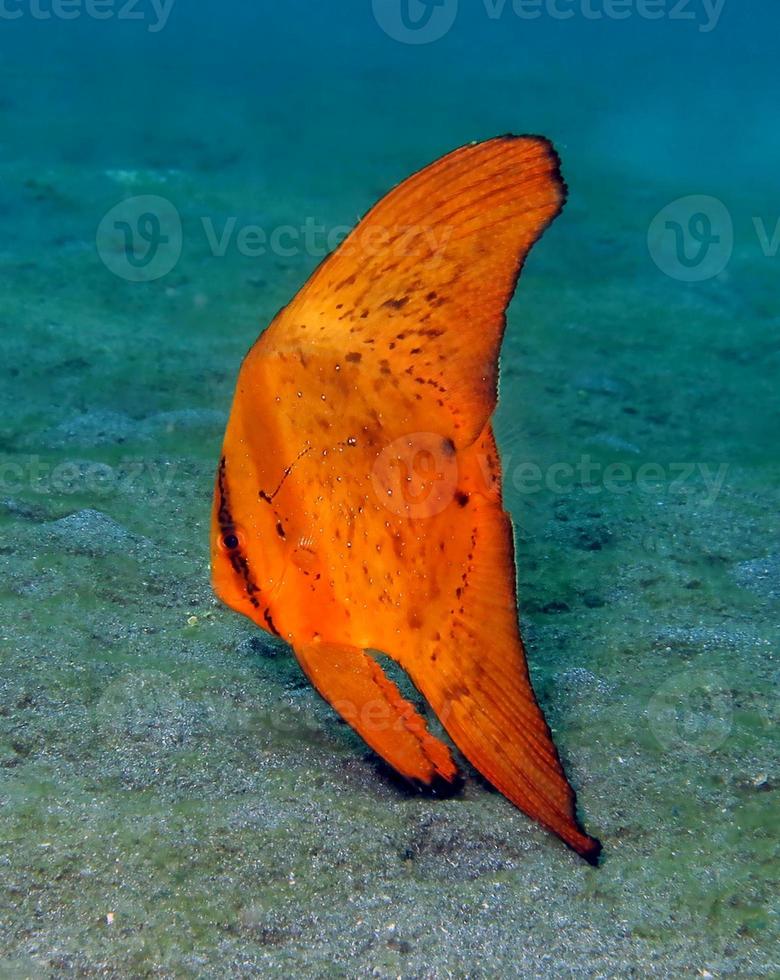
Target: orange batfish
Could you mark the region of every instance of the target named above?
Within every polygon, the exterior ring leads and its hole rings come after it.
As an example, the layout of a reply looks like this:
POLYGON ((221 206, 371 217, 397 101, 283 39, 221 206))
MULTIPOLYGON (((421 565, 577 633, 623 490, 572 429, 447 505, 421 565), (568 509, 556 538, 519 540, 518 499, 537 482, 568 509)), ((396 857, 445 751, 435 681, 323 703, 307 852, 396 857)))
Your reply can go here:
POLYGON ((543 138, 506 136, 456 150, 404 181, 374 207, 263 332, 241 366, 216 480, 211 543, 214 590, 225 603, 291 644, 299 663, 315 688, 380 757, 411 783, 436 790, 456 788, 461 780, 449 747, 430 733, 423 718, 371 655, 376 650, 395 660, 408 674, 464 757, 507 798, 595 865, 601 845, 578 825, 574 795, 533 692, 518 624, 512 522, 502 506, 500 461, 490 422, 497 401, 498 359, 509 304, 527 253, 564 204, 566 192, 553 146, 543 138))

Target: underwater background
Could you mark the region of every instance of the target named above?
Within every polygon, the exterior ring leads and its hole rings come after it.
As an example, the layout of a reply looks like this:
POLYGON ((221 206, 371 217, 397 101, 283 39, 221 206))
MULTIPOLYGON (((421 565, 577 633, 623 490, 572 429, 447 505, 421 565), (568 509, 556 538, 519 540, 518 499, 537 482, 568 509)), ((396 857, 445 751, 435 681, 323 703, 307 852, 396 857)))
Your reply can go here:
POLYGON ((780 429, 778 5, 770 0, 374 0, 205 3, 201 0, 3 0, 0 24, 0 977, 764 977, 777 976, 777 666, 780 578, 778 433, 780 429), (519 605, 534 683, 577 795, 583 822, 605 845, 601 867, 593 870, 470 771, 463 794, 445 801, 403 792, 304 680, 289 649, 215 601, 209 584, 208 529, 213 475, 239 364, 254 339, 356 218, 400 179, 458 145, 507 132, 545 134, 556 143, 571 196, 564 212, 531 253, 508 317, 496 427, 504 460, 506 504, 516 524, 519 605))

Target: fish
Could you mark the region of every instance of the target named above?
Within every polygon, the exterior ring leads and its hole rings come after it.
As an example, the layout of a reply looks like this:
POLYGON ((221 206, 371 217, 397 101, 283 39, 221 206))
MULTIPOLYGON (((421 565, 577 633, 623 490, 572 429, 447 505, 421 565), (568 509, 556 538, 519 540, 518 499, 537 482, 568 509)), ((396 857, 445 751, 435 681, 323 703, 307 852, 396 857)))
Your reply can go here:
POLYGON ((424 716, 383 669, 376 656, 386 656, 404 671, 461 754, 501 794, 594 866, 602 846, 578 821, 575 796, 534 693, 519 626, 513 524, 502 503, 500 456, 490 421, 497 405, 499 356, 509 306, 528 252, 563 207, 567 193, 556 150, 544 137, 507 135, 460 147, 414 174, 386 194, 360 221, 260 335, 240 367, 216 474, 211 525, 212 586, 222 602, 289 644, 310 683, 380 758, 413 787, 439 794, 455 793, 464 780, 449 744, 431 732, 424 716))

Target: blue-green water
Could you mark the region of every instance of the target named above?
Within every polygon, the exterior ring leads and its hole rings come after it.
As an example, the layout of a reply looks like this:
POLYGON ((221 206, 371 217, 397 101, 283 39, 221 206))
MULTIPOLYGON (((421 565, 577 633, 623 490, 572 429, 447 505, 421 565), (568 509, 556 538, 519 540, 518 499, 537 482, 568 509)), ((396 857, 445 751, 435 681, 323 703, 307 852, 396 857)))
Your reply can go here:
POLYGON ((777 9, 773 3, 517 3, 301 3, 50 4, 6 0, 0 11, 0 338, 0 976, 765 977, 776 975, 778 540, 780 395, 777 9), (496 431, 504 454, 506 503, 517 525, 519 600, 535 684, 578 795, 584 823, 605 845, 601 869, 590 869, 471 773, 462 796, 444 802, 403 794, 304 681, 289 652, 212 599, 207 537, 213 472, 239 361, 261 328, 296 291, 338 233, 395 183, 455 145, 505 132, 542 132, 556 142, 570 191, 569 205, 531 255, 509 315, 496 431), (160 246, 132 262, 105 215, 160 246))

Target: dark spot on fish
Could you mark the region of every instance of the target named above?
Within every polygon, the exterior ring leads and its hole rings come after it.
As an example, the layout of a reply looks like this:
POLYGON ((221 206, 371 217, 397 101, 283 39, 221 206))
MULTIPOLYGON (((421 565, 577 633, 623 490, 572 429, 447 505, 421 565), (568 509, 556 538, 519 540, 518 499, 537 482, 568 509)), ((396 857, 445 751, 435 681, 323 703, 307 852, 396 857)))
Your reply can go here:
POLYGON ((277 636, 281 636, 273 621, 272 617, 268 608, 267 607, 264 611, 263 617, 270 631, 277 636))

